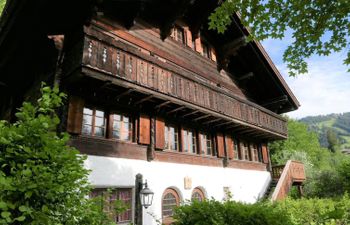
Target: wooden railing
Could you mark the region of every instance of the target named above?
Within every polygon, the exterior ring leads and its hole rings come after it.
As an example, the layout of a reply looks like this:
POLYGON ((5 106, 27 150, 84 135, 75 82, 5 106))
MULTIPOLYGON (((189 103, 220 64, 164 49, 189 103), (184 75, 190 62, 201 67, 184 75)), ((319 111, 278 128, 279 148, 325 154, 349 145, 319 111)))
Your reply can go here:
POLYGON ((93 38, 85 35, 83 59, 83 65, 89 67, 96 69, 117 77, 157 91, 212 110, 233 118, 240 120, 279 134, 286 137, 287 133, 286 120, 268 110, 243 100, 229 96, 216 90, 209 85, 205 85, 194 81, 170 71, 131 53, 118 47, 93 38))
POLYGON ((304 182, 306 178, 305 175, 304 164, 301 162, 289 160, 285 166, 278 166, 272 167, 272 179, 274 180, 278 180, 277 186, 276 187, 271 198, 272 202, 273 201, 279 200, 285 198, 288 194, 289 191, 293 184, 296 184, 301 185, 303 181, 304 182))

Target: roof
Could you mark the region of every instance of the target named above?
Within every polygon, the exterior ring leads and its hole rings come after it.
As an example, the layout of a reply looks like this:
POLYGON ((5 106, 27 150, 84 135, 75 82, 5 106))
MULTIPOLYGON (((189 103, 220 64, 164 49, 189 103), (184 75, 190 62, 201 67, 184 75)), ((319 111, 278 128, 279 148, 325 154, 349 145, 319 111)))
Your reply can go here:
MULTIPOLYGON (((70 33, 80 29, 90 21, 97 12, 102 12, 118 20, 128 28, 132 27, 136 16, 161 29, 161 37, 165 38, 169 35, 170 31, 176 20, 182 18, 187 22, 193 35, 197 36, 200 31, 206 30, 209 15, 218 5, 217 1, 183 0, 162 1, 158 0, 105 0, 98 4, 93 1, 79 0, 72 1, 64 0, 41 1, 37 0, 8 0, 0 21, 0 82, 8 86, 21 85, 25 87, 31 85, 32 78, 24 75, 31 72, 38 73, 38 60, 42 66, 48 59, 47 55, 52 54, 49 49, 50 45, 46 35, 70 33), (22 82, 18 83, 19 78, 22 82)), ((253 41, 240 48, 237 54, 229 55, 229 68, 237 79, 252 71, 255 76, 242 84, 247 90, 251 90, 253 101, 277 113, 283 113, 297 109, 300 105, 298 101, 260 43, 253 41), (249 65, 244 66, 244 62, 248 61, 249 65)), ((247 34, 247 30, 241 24, 238 16, 234 16, 234 22, 224 35, 218 34, 214 31, 206 31, 217 48, 227 45, 247 34)))

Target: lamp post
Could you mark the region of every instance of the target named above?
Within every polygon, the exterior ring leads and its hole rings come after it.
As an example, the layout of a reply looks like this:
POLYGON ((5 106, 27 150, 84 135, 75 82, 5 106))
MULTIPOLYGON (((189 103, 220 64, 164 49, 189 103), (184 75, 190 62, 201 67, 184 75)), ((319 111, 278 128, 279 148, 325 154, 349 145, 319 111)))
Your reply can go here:
POLYGON ((141 205, 147 209, 148 207, 152 205, 152 204, 154 193, 151 189, 148 188, 147 179, 146 182, 142 185, 144 185, 144 188, 140 191, 140 195, 141 205))
POLYGON ((142 174, 138 174, 136 175, 135 186, 135 221, 135 225, 142 225, 143 223, 143 207, 147 208, 152 205, 153 198, 154 194, 154 192, 150 189, 148 187, 147 180, 144 184, 143 182, 143 178, 142 174))

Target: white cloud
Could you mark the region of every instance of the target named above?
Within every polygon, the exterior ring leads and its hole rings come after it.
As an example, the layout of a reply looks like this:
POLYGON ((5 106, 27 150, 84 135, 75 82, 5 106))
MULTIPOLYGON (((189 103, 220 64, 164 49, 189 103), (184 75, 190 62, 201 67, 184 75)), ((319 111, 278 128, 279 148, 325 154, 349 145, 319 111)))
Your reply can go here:
POLYGON ((299 101, 301 106, 298 110, 288 113, 287 115, 293 118, 300 118, 312 115, 321 115, 335 113, 350 112, 350 75, 347 71, 347 67, 343 65, 343 61, 346 57, 345 52, 339 53, 335 53, 327 57, 314 56, 308 60, 308 74, 299 75, 297 78, 288 77, 288 70, 281 60, 283 52, 287 44, 282 41, 272 41, 263 42, 265 48, 272 58, 288 84, 299 101))

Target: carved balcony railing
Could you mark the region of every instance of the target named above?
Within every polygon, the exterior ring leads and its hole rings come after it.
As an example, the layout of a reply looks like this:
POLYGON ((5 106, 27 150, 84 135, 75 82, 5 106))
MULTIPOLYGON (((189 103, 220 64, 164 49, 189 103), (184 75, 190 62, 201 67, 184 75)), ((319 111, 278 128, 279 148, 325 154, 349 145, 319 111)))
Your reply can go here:
POLYGON ((274 180, 278 180, 277 185, 272 195, 271 200, 274 201, 279 200, 285 198, 288 194, 292 185, 298 185, 300 186, 306 179, 304 165, 302 162, 295 161, 289 160, 286 164, 285 166, 276 166, 272 167, 272 179, 274 180))
POLYGON ((86 35, 84 40, 83 67, 92 68, 115 77, 156 91, 188 102, 214 111, 235 119, 264 129, 278 134, 282 137, 287 137, 287 132, 286 121, 281 117, 264 108, 257 105, 246 100, 239 99, 220 92, 217 89, 182 76, 163 67, 142 57, 122 48, 111 43, 106 43, 102 41, 86 35))

